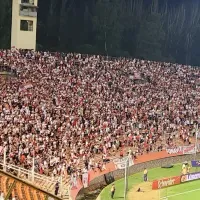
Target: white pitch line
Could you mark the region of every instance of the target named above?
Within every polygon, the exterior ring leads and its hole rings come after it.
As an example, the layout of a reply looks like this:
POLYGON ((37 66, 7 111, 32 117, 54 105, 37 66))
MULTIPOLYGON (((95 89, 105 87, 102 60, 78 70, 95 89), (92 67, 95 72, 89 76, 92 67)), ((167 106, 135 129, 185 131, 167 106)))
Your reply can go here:
POLYGON ((194 192, 200 190, 200 187, 199 189, 191 190, 189 191, 176 194, 163 197, 160 199, 165 199, 169 197, 179 196, 180 195, 189 193, 194 192))

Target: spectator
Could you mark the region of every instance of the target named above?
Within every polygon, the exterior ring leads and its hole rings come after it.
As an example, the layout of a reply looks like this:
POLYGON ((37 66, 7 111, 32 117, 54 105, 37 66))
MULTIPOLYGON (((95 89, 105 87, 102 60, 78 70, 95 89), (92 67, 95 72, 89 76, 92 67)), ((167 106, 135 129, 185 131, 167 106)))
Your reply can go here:
POLYGON ((58 195, 59 187, 59 182, 56 182, 55 187, 55 195, 57 196, 58 195))

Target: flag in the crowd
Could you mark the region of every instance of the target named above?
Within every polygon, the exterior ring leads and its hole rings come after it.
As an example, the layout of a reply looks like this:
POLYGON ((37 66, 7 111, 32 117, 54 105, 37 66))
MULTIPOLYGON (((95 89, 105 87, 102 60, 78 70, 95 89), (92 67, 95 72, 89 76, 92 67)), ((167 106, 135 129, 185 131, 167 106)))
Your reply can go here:
POLYGON ((82 176, 82 180, 83 186, 84 188, 88 187, 88 172, 84 173, 82 176))
POLYGON ((104 144, 103 149, 103 153, 106 154, 107 154, 107 150, 104 144))
POLYGON ((127 164, 127 159, 129 159, 129 163, 128 161, 129 165, 129 167, 133 165, 134 165, 134 164, 133 160, 131 156, 126 156, 122 158, 119 158, 113 159, 113 163, 114 163, 116 169, 125 169, 127 164))
POLYGON ((22 92, 33 87, 32 83, 26 83, 22 85, 19 87, 19 92, 22 92))
POLYGON ((0 146, 0 155, 4 154, 3 153, 3 149, 4 150, 3 146, 0 146))

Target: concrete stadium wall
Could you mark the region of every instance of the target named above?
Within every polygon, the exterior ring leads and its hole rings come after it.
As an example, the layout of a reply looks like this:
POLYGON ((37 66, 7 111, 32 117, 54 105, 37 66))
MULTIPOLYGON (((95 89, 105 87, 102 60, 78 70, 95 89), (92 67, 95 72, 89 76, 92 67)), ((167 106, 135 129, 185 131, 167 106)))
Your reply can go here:
MULTIPOLYGON (((142 163, 136 164, 130 167, 129 170, 130 175, 140 172, 144 170, 144 168, 150 169, 158 167, 165 166, 170 164, 174 164, 181 163, 181 162, 194 160, 194 154, 190 155, 182 155, 171 157, 170 157, 159 159, 154 160, 142 163)), ((90 182, 88 188, 82 188, 79 192, 76 199, 78 200, 84 198, 85 194, 91 193, 95 191, 103 188, 107 185, 105 181, 104 175, 100 175, 102 176, 97 177, 90 182)), ((123 178, 124 178, 124 170, 116 170, 110 173, 112 173, 113 174, 115 181, 120 179, 123 178)), ((198 153, 196 159, 196 160, 200 160, 200 153, 198 153)))

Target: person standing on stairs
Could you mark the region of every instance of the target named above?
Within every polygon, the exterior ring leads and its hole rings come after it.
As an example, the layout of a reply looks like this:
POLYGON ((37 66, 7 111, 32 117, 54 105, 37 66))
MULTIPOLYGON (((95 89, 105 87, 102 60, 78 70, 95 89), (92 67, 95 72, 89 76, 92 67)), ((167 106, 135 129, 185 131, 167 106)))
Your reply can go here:
POLYGON ((55 195, 58 195, 59 187, 59 182, 57 181, 55 185, 55 195))

